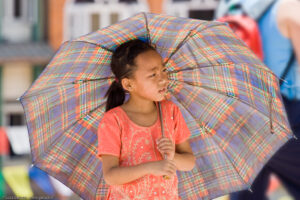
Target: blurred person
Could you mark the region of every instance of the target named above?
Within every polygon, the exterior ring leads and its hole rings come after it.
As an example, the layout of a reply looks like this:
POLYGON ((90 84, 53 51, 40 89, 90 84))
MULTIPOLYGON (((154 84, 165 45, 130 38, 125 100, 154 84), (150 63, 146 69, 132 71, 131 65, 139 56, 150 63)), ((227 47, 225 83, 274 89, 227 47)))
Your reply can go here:
MULTIPOLYGON (((300 134, 300 53, 300 0, 278 0, 273 3, 258 21, 259 28, 262 39, 263 50, 264 54, 264 62, 279 78, 286 71, 286 75, 281 86, 281 93, 291 127, 295 135, 299 138, 300 134), (289 66, 288 70, 284 70, 289 66)), ((258 200, 267 199, 266 192, 268 188, 271 173, 276 174, 282 184, 294 199, 300 199, 300 140, 292 139, 285 144, 269 161, 256 178, 251 187, 252 192, 247 190, 242 191, 231 194, 231 199, 235 200, 239 199, 243 200, 252 199, 258 200)), ((243 2, 254 0, 244 0, 243 2)))
POLYGON ((159 14, 164 12, 163 9, 164 0, 147 0, 147 3, 149 8, 149 12, 159 14))
POLYGON ((61 200, 71 200, 73 196, 71 195, 73 195, 73 191, 66 186, 55 178, 49 175, 50 180, 54 187, 57 193, 58 199, 61 200))

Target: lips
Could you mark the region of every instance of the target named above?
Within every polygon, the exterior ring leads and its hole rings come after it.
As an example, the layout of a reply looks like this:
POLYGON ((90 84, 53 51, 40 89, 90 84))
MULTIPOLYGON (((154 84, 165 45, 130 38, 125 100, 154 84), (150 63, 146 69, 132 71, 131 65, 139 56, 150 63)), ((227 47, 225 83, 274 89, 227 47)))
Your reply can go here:
POLYGON ((159 89, 159 93, 163 93, 166 92, 166 88, 164 88, 160 90, 159 89))

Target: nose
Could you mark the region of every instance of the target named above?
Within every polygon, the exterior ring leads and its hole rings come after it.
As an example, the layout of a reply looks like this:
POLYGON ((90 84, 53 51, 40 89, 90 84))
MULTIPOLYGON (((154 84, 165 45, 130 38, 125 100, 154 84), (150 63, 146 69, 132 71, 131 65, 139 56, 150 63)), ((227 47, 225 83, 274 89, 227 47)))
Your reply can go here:
POLYGON ((163 85, 168 84, 168 80, 169 82, 168 77, 166 72, 162 72, 160 76, 160 80, 159 81, 160 85, 163 85))

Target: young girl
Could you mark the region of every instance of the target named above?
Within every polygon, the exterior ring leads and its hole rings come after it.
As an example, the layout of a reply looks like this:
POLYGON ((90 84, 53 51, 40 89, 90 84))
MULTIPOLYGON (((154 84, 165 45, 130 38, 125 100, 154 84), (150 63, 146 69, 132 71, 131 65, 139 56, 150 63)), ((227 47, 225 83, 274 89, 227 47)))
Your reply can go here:
POLYGON ((190 133, 179 109, 173 102, 164 100, 168 82, 166 70, 161 57, 153 47, 137 39, 125 43, 119 46, 112 55, 111 68, 116 78, 110 87, 107 93, 108 97, 106 107, 106 111, 99 125, 98 132, 98 153, 103 165, 103 173, 106 183, 110 185, 108 193, 107 199, 160 199, 173 200, 178 198, 178 194, 176 170, 187 171, 192 169, 195 164, 195 159, 188 141, 190 133), (157 103, 160 100, 162 109, 165 137, 162 136, 159 114, 157 103), (124 103, 126 90, 130 95, 128 101, 124 103))

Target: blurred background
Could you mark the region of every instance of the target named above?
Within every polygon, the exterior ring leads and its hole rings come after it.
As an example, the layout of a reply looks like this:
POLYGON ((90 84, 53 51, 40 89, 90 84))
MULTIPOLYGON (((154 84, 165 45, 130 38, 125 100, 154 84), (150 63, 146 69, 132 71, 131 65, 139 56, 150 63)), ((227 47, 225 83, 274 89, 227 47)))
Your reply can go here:
MULTIPOLYGON (((78 196, 58 181, 31 165, 30 148, 27 129, 22 106, 17 99, 26 91, 40 74, 58 49, 62 42, 66 41, 110 25, 142 11, 167 14, 176 16, 206 20, 214 20, 216 8, 219 6, 220 0, 0 0, 0 127, 0 199, 19 197, 53 199, 80 199, 78 196)), ((269 182, 268 195, 269 199, 292 199, 286 189, 281 185, 276 176, 272 175, 269 182)), ((228 195, 217 199, 229 199, 228 195)))

